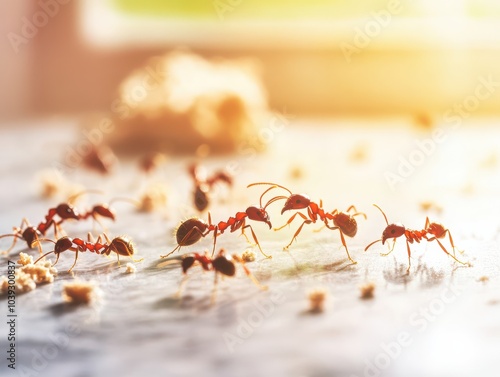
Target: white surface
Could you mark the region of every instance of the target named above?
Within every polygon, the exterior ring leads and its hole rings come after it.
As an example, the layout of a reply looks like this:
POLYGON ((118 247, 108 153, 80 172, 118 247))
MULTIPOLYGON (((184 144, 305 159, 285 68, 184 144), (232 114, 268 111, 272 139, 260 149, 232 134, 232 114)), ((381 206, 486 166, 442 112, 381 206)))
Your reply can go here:
MULTIPOLYGON (((248 182, 273 180, 284 184, 296 192, 308 193, 316 202, 323 197, 326 209, 345 208, 352 203, 368 215, 367 222, 360 218, 358 236, 347 241, 357 265, 348 265, 337 232, 312 232, 318 225, 306 226, 291 250, 291 256, 280 249, 289 241, 299 221, 289 230, 269 232, 264 224, 253 226, 263 247, 274 258, 247 264, 269 291, 260 291, 238 270, 237 277, 220 281, 216 304, 209 305, 214 275, 193 267, 182 300, 173 298, 182 277, 178 265, 157 268, 158 256, 174 248, 173 230, 180 220, 195 214, 190 208, 190 182, 185 170, 187 159, 172 160, 159 175, 171 188, 167 214, 139 215, 126 204, 116 204, 118 218, 115 224, 107 223, 110 235, 126 234, 133 238, 145 262, 137 264, 137 274, 124 274, 126 261, 119 269, 115 260, 88 253, 81 255, 73 276, 66 273, 74 255, 62 255, 58 267, 60 274, 54 283, 17 297, 18 323, 17 366, 34 370, 32 375, 47 376, 163 375, 168 376, 362 376, 366 364, 381 359, 381 343, 394 342, 405 331, 412 340, 380 375, 384 376, 425 377, 497 376, 496 362, 500 349, 499 249, 497 239, 500 188, 498 166, 479 168, 481 161, 498 152, 499 130, 493 127, 465 128, 456 131, 395 191, 390 190, 382 174, 397 167, 399 155, 407 156, 414 148, 414 139, 423 139, 428 135, 397 126, 396 120, 382 128, 364 128, 354 122, 346 122, 343 128, 311 127, 309 122, 296 122, 273 137, 267 154, 252 159, 247 156, 212 160, 206 165, 220 168, 230 160, 238 162, 243 171, 236 176, 236 187, 211 209, 213 220, 222 220, 258 201, 260 188, 245 189, 248 182), (380 244, 363 254, 363 247, 381 235, 385 220, 370 203, 378 203, 386 212, 390 221, 400 221, 413 228, 422 228, 426 215, 418 209, 421 200, 431 200, 444 207, 441 216, 431 212, 431 219, 443 223, 452 231, 456 245, 467 252, 461 258, 473 262, 472 268, 458 268, 434 243, 413 246, 413 269, 410 277, 402 277, 407 261, 404 243, 400 241, 391 257, 379 257, 380 244), (64 305, 61 297, 62 283, 76 279, 95 280, 103 292, 103 299, 93 307, 72 307, 64 305), (62 333, 69 323, 80 330, 38 371, 32 355, 50 347, 52 335, 62 333), (328 293, 324 314, 306 314, 308 291, 323 287, 328 293), (243 322, 254 324, 232 351, 224 339, 224 333, 237 336, 243 322), (370 280, 377 284, 374 300, 360 301, 358 286, 370 280), (368 160, 356 164, 347 157, 360 143, 368 145, 368 160), (433 320, 422 320, 421 310, 428 308, 435 314, 443 293, 452 299, 433 320), (289 179, 289 170, 299 164, 306 173, 302 180, 289 179), (489 275, 490 281, 483 284, 476 279, 489 275), (449 295, 450 286, 458 293, 449 295)), ((55 202, 37 199, 34 174, 58 158, 67 140, 75 140, 73 132, 48 127, 42 130, 3 130, 0 139, 0 192, 1 196, 0 233, 7 233, 26 216, 35 225, 55 202)), ((108 179, 79 171, 70 176, 72 180, 109 191, 107 196, 90 196, 88 203, 100 202, 114 196, 135 195, 142 184, 132 163, 122 162, 118 176, 108 179)), ((223 234, 217 244, 232 253, 242 253, 248 246, 243 237, 223 234)), ((64 226, 71 236, 84 236, 92 227, 90 222, 64 226)), ((279 215, 280 201, 271 208, 272 225, 281 226, 289 217, 279 215)), ((196 246, 183 248, 182 253, 210 248, 209 238, 196 246)), ((1 325, 0 348, 5 355, 7 327, 1 325)), ((2 356, 2 375, 24 375, 7 369, 2 356)), ((23 248, 20 244, 9 258, 13 261, 23 248)), ((0 299, 1 313, 6 313, 6 300, 0 299)), ((1 260, 1 272, 6 273, 6 259, 1 260)), ((0 247, 4 249, 9 243, 1 239, 0 247)))

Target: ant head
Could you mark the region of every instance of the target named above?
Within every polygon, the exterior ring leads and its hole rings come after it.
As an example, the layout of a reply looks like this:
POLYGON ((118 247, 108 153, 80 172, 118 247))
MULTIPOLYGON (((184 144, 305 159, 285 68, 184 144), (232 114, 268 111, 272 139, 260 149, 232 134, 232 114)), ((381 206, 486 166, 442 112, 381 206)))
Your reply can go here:
POLYGON ((384 244, 387 239, 390 239, 397 238, 405 234, 405 228, 403 225, 399 224, 391 224, 387 226, 383 232, 382 237, 382 244, 384 244))
POLYGON ((131 240, 126 237, 120 236, 115 238, 114 238, 109 246, 108 253, 107 251, 108 256, 111 251, 112 250, 116 252, 118 254, 124 256, 132 256, 135 252, 134 244, 133 244, 131 240))
POLYGON ((288 197, 288 198, 281 212, 281 214, 288 210, 294 210, 303 209, 308 207, 310 203, 310 200, 308 196, 304 195, 297 194, 293 194, 288 197))
POLYGON ((108 218, 114 221, 115 219, 115 215, 113 212, 107 205, 102 204, 100 205, 95 205, 92 209, 92 214, 96 214, 103 217, 108 218))
POLYGON ((208 207, 209 203, 209 197, 208 186, 204 184, 198 184, 200 185, 196 185, 196 188, 194 192, 194 202, 196 207, 200 212, 205 210, 208 207))
POLYGON ((61 203, 63 204, 59 204, 56 208, 56 212, 58 216, 62 219, 73 219, 77 220, 79 219, 79 215, 77 211, 70 205, 66 203, 61 203))
POLYGON ((38 240, 38 235, 37 231, 34 227, 30 226, 29 225, 22 233, 22 237, 26 242, 29 248, 33 248, 38 240))
POLYGON ((223 253, 219 253, 219 257, 218 255, 212 262, 212 266, 213 266, 215 271, 219 272, 227 276, 234 276, 236 271, 235 265, 232 261, 227 259, 223 253))
POLYGON ((189 268, 191 268, 196 260, 197 259, 193 256, 184 256, 181 263, 183 272, 185 274, 189 268))
POLYGON ((57 240, 56 244, 55 242, 54 252, 55 254, 59 254, 69 249, 73 246, 73 244, 70 238, 66 236, 57 240))
POLYGON ((265 223, 269 226, 270 230, 272 226, 270 220, 269 216, 265 209, 255 206, 250 206, 245 211, 249 219, 256 221, 266 222, 265 223))

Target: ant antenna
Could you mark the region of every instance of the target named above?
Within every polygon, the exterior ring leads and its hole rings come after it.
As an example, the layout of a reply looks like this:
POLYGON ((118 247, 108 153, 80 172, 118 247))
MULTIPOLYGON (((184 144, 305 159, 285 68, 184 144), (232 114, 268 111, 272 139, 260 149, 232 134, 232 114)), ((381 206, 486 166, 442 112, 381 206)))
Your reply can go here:
POLYGON ((87 193, 104 194, 104 192, 100 190, 94 189, 89 189, 82 191, 73 195, 68 198, 68 203, 72 204, 77 198, 87 193))
POLYGON ((109 203, 109 208, 113 202, 127 202, 132 204, 138 207, 140 207, 140 203, 137 200, 125 197, 118 197, 111 199, 109 203))
POLYGON ((281 188, 285 190, 291 195, 292 195, 292 192, 290 190, 283 186, 275 183, 263 182, 256 182, 258 183, 253 183, 248 185, 247 188, 258 185, 268 185, 275 186, 271 188, 277 187, 281 188))
MULTIPOLYGON (((55 253, 55 250, 53 250, 44 254, 36 260, 33 264, 36 264, 37 263, 42 259, 48 255, 52 253, 55 253)), ((59 254, 57 254, 56 260, 52 266, 54 266, 57 262, 59 258, 59 254)))
POLYGON ((284 196, 277 196, 273 198, 268 201, 264 207, 265 210, 267 207, 268 206, 276 201, 284 199, 288 199, 288 197, 284 196))
POLYGON ((383 210, 378 206, 379 205, 374 204, 373 205, 380 210, 383 215, 387 225, 389 225, 387 217, 383 210))

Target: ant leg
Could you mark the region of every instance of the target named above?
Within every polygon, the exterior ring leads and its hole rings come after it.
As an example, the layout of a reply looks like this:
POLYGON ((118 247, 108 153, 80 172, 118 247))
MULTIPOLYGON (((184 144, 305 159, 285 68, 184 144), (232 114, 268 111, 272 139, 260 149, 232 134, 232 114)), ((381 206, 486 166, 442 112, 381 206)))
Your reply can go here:
POLYGON ((9 253, 15 246, 18 238, 21 239, 23 238, 18 234, 6 234, 1 236, 0 237, 0 238, 9 237, 14 237, 14 239, 11 245, 7 250, 3 251, 0 252, 0 254, 9 254, 9 253))
MULTIPOLYGON (((447 228, 446 232, 448 233, 450 243, 452 247, 454 257, 456 255, 455 252, 456 247, 455 247, 451 234, 451 233, 447 228)), ((464 253, 464 250, 458 250, 459 253, 462 254, 464 253)))
POLYGON ((427 229, 430 224, 430 221, 428 216, 427 215, 424 227, 424 229, 427 229))
POLYGON ((407 246, 407 250, 408 256, 409 265, 407 269, 407 275, 409 274, 411 266, 411 253, 410 246, 408 240, 406 242, 407 246))
MULTIPOLYGON (((211 231, 207 230, 204 234, 198 227, 192 227, 187 233, 178 244, 172 251, 165 255, 160 255, 160 258, 165 258, 167 257, 183 246, 185 246, 185 242, 195 231, 199 233, 201 237, 205 237, 211 231)), ((217 229, 215 229, 214 236, 214 238, 216 238, 217 229)), ((214 252, 215 250, 215 240, 214 241, 214 252)))
POLYGON ((351 215, 352 217, 357 216, 363 216, 365 219, 366 221, 367 217, 366 214, 362 212, 358 212, 355 206, 353 205, 352 205, 345 211, 348 213, 353 210, 354 212, 355 213, 351 215))
POLYGON ((256 236, 251 225, 250 226, 249 224, 242 227, 242 232, 243 232, 245 228, 249 228, 251 232, 253 238, 261 253, 267 258, 272 258, 272 256, 270 256, 264 253, 256 236))
MULTIPOLYGON (((301 231, 304 225, 312 223, 312 222, 313 221, 306 219, 300 226, 295 233, 292 239, 288 245, 283 248, 284 251, 288 250, 288 249, 297 237, 301 231)), ((300 212, 299 214, 303 216, 300 212)))
POLYGON ((75 260, 73 264, 69 270, 68 269, 68 273, 72 271, 75 266, 77 262, 78 256, 79 248, 76 248, 75 253, 75 260))
MULTIPOLYGON (((213 243, 212 258, 215 252, 216 245, 216 241, 218 236, 218 227, 216 226, 214 230, 214 238, 213 243)), ((207 233, 208 235, 208 232, 207 233)))
POLYGON ((435 237, 428 239, 429 242, 435 240, 439 245, 443 251, 457 262, 463 265, 471 266, 470 265, 470 264, 466 262, 461 261, 447 251, 443 244, 435 237))
POLYGON ((326 225, 329 229, 334 230, 339 230, 341 240, 342 244, 346 251, 348 258, 352 263, 353 264, 357 264, 357 262, 352 259, 349 253, 348 248, 346 244, 345 238, 342 231, 339 227, 331 227, 327 225, 326 225))
POLYGON ((211 304, 214 304, 215 302, 217 290, 218 278, 218 273, 216 270, 215 273, 214 285, 211 298, 211 304))
POLYGON ((233 255, 232 258, 235 261, 241 264, 242 268, 243 268, 245 273, 250 279, 259 289, 263 290, 267 290, 269 288, 266 286, 264 286, 260 284, 260 283, 250 271, 246 266, 245 263, 239 256, 233 255))
POLYGON ((394 250, 396 241, 396 238, 393 239, 393 244, 391 248, 390 246, 390 250, 386 253, 380 253, 380 255, 385 257, 386 256, 390 255, 394 250))
POLYGON ((188 279, 188 275, 186 274, 185 273, 181 282, 178 290, 175 294, 174 297, 179 298, 181 297, 182 291, 186 284, 188 279))
POLYGON ((297 215, 301 216, 304 220, 309 220, 305 215, 299 212, 296 212, 295 214, 291 216, 289 220, 282 226, 278 228, 272 228, 276 231, 278 231, 282 229, 286 226, 291 224, 297 215))

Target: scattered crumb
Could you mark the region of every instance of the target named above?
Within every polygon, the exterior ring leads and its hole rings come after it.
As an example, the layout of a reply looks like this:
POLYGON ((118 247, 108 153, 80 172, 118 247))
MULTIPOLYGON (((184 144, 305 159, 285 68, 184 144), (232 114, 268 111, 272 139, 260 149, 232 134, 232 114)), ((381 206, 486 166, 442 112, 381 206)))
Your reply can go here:
POLYGON ((131 274, 135 273, 137 269, 135 265, 129 262, 130 263, 127 263, 125 267, 126 267, 126 268, 125 272, 129 274, 131 274))
MULTIPOLYGON (((54 281, 54 276, 57 275, 57 269, 53 267, 51 261, 46 261, 42 264, 33 264, 33 258, 25 253, 20 253, 18 263, 23 266, 15 269, 15 279, 16 293, 20 294, 28 292, 35 289, 37 285, 51 283, 54 281)), ((8 290, 8 280, 6 276, 2 276, 0 279, 0 295, 5 295, 8 290)))
POLYGON ((152 212, 158 209, 166 207, 167 201, 167 186, 162 183, 155 183, 146 188, 140 199, 139 211, 144 212, 152 212))
POLYGON ((292 179, 298 180, 303 178, 304 176, 304 168, 298 165, 294 165, 290 170, 289 174, 292 179))
POLYGON ((482 276, 477 279, 478 282, 482 282, 484 284, 488 283, 490 279, 489 278, 488 276, 482 276))
POLYGON ((496 154, 492 153, 489 156, 482 161, 480 163, 480 167, 484 169, 493 169, 497 167, 498 165, 498 159, 496 154))
POLYGON ((100 295, 100 291, 96 285, 92 282, 84 282, 80 281, 78 282, 68 283, 63 286, 63 293, 62 291, 63 298, 66 302, 76 304, 89 304, 97 300, 100 295))
POLYGON ((319 313, 323 312, 324 308, 324 302, 326 298, 327 292, 323 289, 316 289, 312 291, 308 295, 310 307, 309 310, 310 313, 319 313))
POLYGON ((29 264, 33 264, 33 258, 31 255, 21 252, 19 255, 19 261, 18 259, 17 263, 23 266, 25 266, 29 264))
POLYGON ((45 169, 38 173, 40 184, 40 193, 43 198, 52 198, 61 193, 61 192, 66 184, 66 181, 60 172, 54 169, 45 169))
POLYGON ((256 255, 254 251, 249 249, 242 253, 241 259, 245 262, 251 262, 255 261, 256 257, 256 255))
POLYGON ((368 147, 367 145, 363 143, 358 145, 353 148, 349 156, 349 160, 352 162, 363 162, 367 160, 368 158, 368 147))
MULTIPOLYGON (((36 283, 29 274, 19 271, 19 269, 16 269, 15 278, 15 292, 18 294, 25 293, 34 290, 36 287, 36 283)), ((9 286, 8 282, 8 278, 6 276, 2 276, 0 282, 0 292, 2 295, 6 295, 8 291, 9 286)))
POLYGON ((434 210, 435 211, 438 213, 441 213, 442 211, 442 207, 438 205, 434 202, 430 201, 422 201, 421 203, 420 201, 420 206, 421 210, 426 211, 434 210))
POLYGON ((429 130, 433 128, 435 123, 434 119, 433 118, 430 114, 426 113, 419 113, 415 115, 414 119, 414 123, 416 127, 424 130, 429 130))
POLYGON ((246 59, 206 59, 198 55, 183 51, 174 51, 162 56, 153 58, 143 66, 132 72, 124 79, 119 88, 119 102, 132 110, 125 116, 112 114, 115 131, 107 135, 107 140, 114 149, 128 153, 151 150, 185 154, 190 153, 202 157, 207 154, 237 152, 243 143, 257 151, 264 150, 267 143, 259 131, 270 114, 265 88, 260 78, 258 61, 246 59), (158 80, 146 92, 144 97, 138 102, 135 93, 138 85, 149 79, 151 68, 157 73, 158 80))
POLYGON ((52 273, 50 268, 43 265, 35 264, 29 264, 19 268, 19 271, 26 274, 30 276, 36 284, 52 283, 54 280, 54 274, 52 273))
POLYGON ((360 286, 360 291, 361 293, 360 298, 364 300, 368 299, 372 299, 374 297, 375 285, 374 283, 370 282, 360 286))

